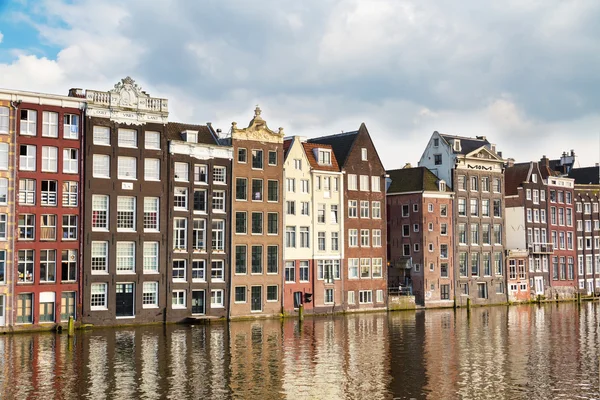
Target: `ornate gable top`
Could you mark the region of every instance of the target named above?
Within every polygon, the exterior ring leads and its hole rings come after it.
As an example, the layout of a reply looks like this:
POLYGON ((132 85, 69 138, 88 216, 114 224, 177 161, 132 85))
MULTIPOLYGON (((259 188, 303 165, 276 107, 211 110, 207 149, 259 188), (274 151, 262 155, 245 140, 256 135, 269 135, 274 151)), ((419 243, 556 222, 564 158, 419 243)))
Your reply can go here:
POLYGON ((122 123, 141 124, 148 122, 157 122, 166 123, 168 115, 168 99, 150 97, 131 77, 128 76, 119 82, 110 90, 106 92, 91 90, 86 90, 86 99, 88 103, 88 114, 92 116, 101 117, 106 117, 122 123))
POLYGON ((254 111, 254 115, 247 128, 237 128, 237 122, 232 122, 232 138, 247 140, 255 140, 269 142, 283 143, 284 134, 284 130, 281 126, 276 132, 269 129, 266 122, 261 115, 262 111, 258 105, 257 105, 254 111))

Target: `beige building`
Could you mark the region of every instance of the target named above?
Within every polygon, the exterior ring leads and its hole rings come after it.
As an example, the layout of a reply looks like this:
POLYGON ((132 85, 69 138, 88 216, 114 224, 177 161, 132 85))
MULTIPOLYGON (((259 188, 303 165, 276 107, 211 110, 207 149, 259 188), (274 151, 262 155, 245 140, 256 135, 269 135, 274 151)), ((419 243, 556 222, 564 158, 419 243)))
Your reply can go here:
POLYGON ((0 238, 0 331, 14 324, 12 308, 14 292, 13 267, 13 254, 15 202, 15 182, 12 178, 14 166, 14 140, 16 133, 16 107, 11 102, 11 93, 0 93, 0 235, 4 236, 0 238))

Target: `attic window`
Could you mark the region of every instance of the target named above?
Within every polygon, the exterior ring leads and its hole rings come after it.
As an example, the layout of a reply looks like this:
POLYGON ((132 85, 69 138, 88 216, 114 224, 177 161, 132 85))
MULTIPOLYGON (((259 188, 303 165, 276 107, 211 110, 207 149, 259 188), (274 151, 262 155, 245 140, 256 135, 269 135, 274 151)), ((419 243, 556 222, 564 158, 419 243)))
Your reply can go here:
POLYGON ((438 183, 439 191, 441 192, 445 192, 446 190, 446 185, 445 181, 441 180, 438 183))
POLYGON ((439 147, 439 138, 434 138, 433 143, 434 147, 439 147))
POLYGON ((459 139, 454 139, 453 146, 453 150, 456 151, 461 151, 461 144, 459 139))
POLYGON ((361 151, 361 157, 362 161, 367 161, 368 159, 367 154, 367 150, 366 148, 362 148, 361 151))
POLYGON ((197 143, 198 141, 198 132, 196 131, 190 131, 188 130, 183 132, 183 137, 186 142, 191 143, 197 143))
POLYGON ((321 165, 331 165, 331 151, 327 150, 319 150, 318 153, 318 163, 321 165))
POLYGON ((531 177, 531 179, 533 183, 537 183, 537 175, 533 174, 531 177))

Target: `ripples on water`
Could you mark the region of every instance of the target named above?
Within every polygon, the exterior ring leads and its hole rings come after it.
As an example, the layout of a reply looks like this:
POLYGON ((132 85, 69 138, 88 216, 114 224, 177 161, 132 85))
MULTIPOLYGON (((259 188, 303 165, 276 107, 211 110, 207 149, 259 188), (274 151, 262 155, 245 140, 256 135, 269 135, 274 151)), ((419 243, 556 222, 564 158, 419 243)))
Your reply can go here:
POLYGON ((586 303, 579 309, 573 304, 478 308, 467 314, 466 310, 438 310, 411 312, 368 314, 307 319, 301 325, 295 320, 267 320, 203 326, 167 326, 124 329, 102 329, 80 332, 72 339, 56 334, 8 335, 0 337, 0 394, 2 399, 51 398, 126 399, 230 399, 393 399, 598 399, 598 326, 600 322, 598 303, 586 303))

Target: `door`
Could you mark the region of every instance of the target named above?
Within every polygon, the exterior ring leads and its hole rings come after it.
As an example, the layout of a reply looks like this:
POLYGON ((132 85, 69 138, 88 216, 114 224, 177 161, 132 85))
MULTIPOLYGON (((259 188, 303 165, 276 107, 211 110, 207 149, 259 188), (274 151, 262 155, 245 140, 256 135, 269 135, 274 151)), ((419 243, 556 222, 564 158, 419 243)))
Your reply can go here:
POLYGON ((5 326, 5 297, 4 295, 0 295, 0 326, 5 326))
POLYGON ((252 286, 251 289, 251 311, 254 312, 261 312, 262 310, 262 287, 260 286, 252 286))
POLYGON ((535 286, 536 294, 542 294, 543 296, 544 292, 543 277, 539 277, 539 276, 534 278, 535 282, 535 286))
POLYGON ((203 290, 194 290, 196 291, 192 291, 192 314, 205 314, 205 291, 203 290))
POLYGON ((134 316, 134 283, 116 283, 116 317, 129 317, 134 316))

